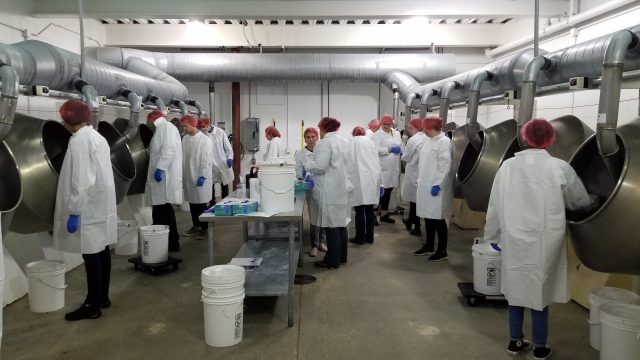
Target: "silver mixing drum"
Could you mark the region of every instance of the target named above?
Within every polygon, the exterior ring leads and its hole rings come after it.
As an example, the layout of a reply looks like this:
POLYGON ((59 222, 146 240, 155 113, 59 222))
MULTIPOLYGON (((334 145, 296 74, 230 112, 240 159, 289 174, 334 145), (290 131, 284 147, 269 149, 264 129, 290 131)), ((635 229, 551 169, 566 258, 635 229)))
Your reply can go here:
MULTIPOLYGON (((138 128, 138 132, 136 136, 127 143, 129 147, 135 165, 136 175, 129 188, 128 195, 144 194, 146 184, 149 161, 149 153, 148 151, 153 134, 153 132, 146 124, 140 124, 138 128)), ((113 126, 123 135, 128 125, 129 119, 119 118, 114 121, 113 126)))
MULTIPOLYGON (((128 146, 123 146, 118 150, 111 153, 111 159, 116 190, 116 200, 118 204, 123 200, 127 194, 131 183, 136 175, 136 168, 130 151, 128 146)), ((110 146, 120 138, 120 133, 110 124, 104 121, 100 121, 97 131, 106 139, 110 146)))
POLYGON ((2 233, 3 237, 8 231, 16 210, 22 199, 22 187, 20 173, 14 157, 8 147, 4 142, 0 142, 0 169, 2 169, 2 176, 0 176, 0 208, 2 233))

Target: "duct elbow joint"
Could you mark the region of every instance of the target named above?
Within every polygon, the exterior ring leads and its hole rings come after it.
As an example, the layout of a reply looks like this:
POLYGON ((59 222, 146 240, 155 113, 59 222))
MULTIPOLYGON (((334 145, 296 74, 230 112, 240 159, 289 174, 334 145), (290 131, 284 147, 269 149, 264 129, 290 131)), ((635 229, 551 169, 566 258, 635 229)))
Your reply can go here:
POLYGON ((639 41, 638 37, 634 32, 627 30, 622 30, 613 35, 604 55, 603 64, 619 64, 623 63, 628 50, 637 46, 639 41))
POLYGON ((540 71, 547 70, 551 65, 551 61, 547 58, 543 56, 536 56, 528 62, 524 70, 522 82, 536 82, 538 78, 540 71))

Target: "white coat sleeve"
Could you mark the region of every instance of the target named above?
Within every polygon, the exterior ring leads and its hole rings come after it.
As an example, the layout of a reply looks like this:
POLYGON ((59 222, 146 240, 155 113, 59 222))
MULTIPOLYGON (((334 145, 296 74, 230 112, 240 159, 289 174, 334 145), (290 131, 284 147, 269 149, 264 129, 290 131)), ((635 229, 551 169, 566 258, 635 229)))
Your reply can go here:
POLYGON ((329 166, 331 158, 331 149, 330 144, 325 141, 319 141, 314 149, 314 157, 308 157, 304 163, 304 166, 307 171, 316 174, 323 174, 329 166))
POLYGON ((199 156, 198 172, 199 176, 206 177, 204 178, 209 178, 212 173, 212 158, 206 155, 209 154, 211 147, 210 139, 206 136, 204 140, 200 143, 199 156))
MULTIPOLYGON (((389 149, 388 147, 383 146, 383 141, 382 136, 384 136, 385 135, 381 133, 381 135, 377 135, 377 131, 373 137, 374 142, 376 146, 377 150, 379 156, 385 156, 390 154, 389 149)), ((379 130, 379 131, 384 132, 383 130, 379 130)))
POLYGON ((220 130, 220 131, 223 137, 223 145, 227 160, 228 159, 233 159, 234 157, 233 148, 231 144, 225 131, 221 129, 220 130))
MULTIPOLYGON (((160 157, 156 166, 159 169, 166 171, 169 167, 174 158, 176 152, 178 147, 175 141, 171 135, 171 132, 165 129, 164 135, 163 142, 160 149, 160 157)), ((166 126, 174 126, 171 124, 166 124, 166 126)))
POLYGON ((572 210, 585 209, 593 205, 592 201, 589 196, 582 182, 570 165, 566 164, 563 169, 566 180, 566 184, 562 186, 562 189, 565 206, 567 209, 572 210))
POLYGON ((415 154, 416 142, 409 139, 409 140, 404 148, 404 150, 401 157, 401 161, 408 163, 412 160, 412 158, 415 154))
POLYGON ((500 228, 498 207, 500 203, 499 195, 499 191, 501 184, 501 171, 499 170, 494 180, 490 196, 486 217, 486 221, 484 229, 484 240, 500 244, 500 235, 501 233, 500 228))
POLYGON ((272 157, 278 157, 279 149, 279 145, 275 137, 270 141, 268 149, 267 158, 272 157))
POLYGON ((91 161, 91 157, 89 153, 90 149, 83 149, 71 155, 71 169, 70 174, 71 178, 69 191, 68 208, 69 214, 82 215, 82 210, 86 205, 88 198, 88 190, 91 185, 95 183, 96 179, 96 164, 91 161))
POLYGON ((446 177, 449 173, 451 169, 452 160, 451 156, 450 143, 448 142, 439 142, 436 151, 438 152, 437 157, 437 168, 433 182, 432 186, 438 185, 442 185, 446 177))

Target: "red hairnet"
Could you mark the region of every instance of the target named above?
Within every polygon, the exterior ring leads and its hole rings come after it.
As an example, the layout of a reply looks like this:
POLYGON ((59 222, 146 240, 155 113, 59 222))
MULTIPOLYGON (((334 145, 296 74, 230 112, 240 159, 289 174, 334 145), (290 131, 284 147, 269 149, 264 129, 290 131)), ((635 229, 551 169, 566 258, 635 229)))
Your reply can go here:
POLYGON ((198 122, 196 118, 194 116, 190 115, 184 115, 180 120, 181 123, 183 124, 187 124, 193 127, 196 127, 198 122))
POLYGON ((443 125, 443 121, 440 117, 436 116, 428 116, 423 119, 422 126, 424 131, 425 130, 434 130, 438 131, 442 129, 443 125))
POLYGON ((410 121, 410 125, 417 129, 418 131, 422 131, 423 129, 423 122, 422 120, 418 118, 415 118, 410 121))
POLYGON ((322 118, 318 125, 318 126, 321 131, 328 132, 332 132, 337 131, 340 127, 340 123, 337 119, 329 117, 326 117, 322 118))
POLYGON ((90 121, 92 113, 90 107, 83 102, 75 99, 67 100, 60 108, 59 111, 61 117, 63 121, 70 125, 74 126, 83 123, 87 123, 90 121))
POLYGON ((165 118, 166 120, 166 116, 164 112, 160 110, 152 110, 147 116, 147 121, 155 122, 156 120, 160 118, 165 118))
POLYGON ((379 129, 381 125, 380 120, 376 119, 372 119, 368 124, 368 128, 374 132, 378 130, 379 129))
POLYGON ((392 116, 387 114, 382 117, 381 122, 383 125, 386 124, 393 124, 393 120, 394 120, 392 116))
POLYGON ((319 137, 319 133, 318 132, 315 128, 311 127, 306 129, 305 128, 304 134, 303 134, 305 138, 309 133, 315 134, 314 135, 317 137, 319 137))
POLYGON ((274 126, 270 126, 265 129, 265 134, 270 136, 273 137, 281 137, 281 135, 279 131, 274 126))
POLYGON ((364 128, 359 126, 356 126, 352 131, 352 136, 364 136, 366 133, 364 128))
POLYGON ((211 125, 210 119, 207 117, 202 117, 198 119, 197 123, 197 127, 204 128, 209 128, 211 125))
POLYGON ((545 149, 553 144, 555 140, 555 131, 552 125, 546 119, 532 119, 526 123, 521 129, 521 135, 524 141, 531 147, 545 149))

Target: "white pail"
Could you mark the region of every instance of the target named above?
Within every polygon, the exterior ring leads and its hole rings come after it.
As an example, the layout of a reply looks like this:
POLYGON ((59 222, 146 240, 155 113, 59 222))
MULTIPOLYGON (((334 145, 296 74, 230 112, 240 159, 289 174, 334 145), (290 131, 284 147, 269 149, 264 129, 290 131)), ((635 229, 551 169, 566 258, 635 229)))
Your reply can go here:
POLYGON ((474 284, 474 290, 479 293, 487 295, 501 295, 501 253, 493 249, 489 243, 480 243, 472 246, 474 284))
POLYGON ((244 268, 233 265, 218 265, 204 268, 201 276, 203 289, 201 299, 203 303, 204 316, 205 340, 208 345, 218 347, 224 347, 234 345, 242 341, 243 320, 244 281, 245 277, 244 268))
POLYGON ((39 260, 27 264, 25 270, 28 280, 28 288, 29 292, 28 297, 30 311, 38 313, 55 311, 64 307, 65 301, 65 266, 63 262, 57 261, 39 260))
POLYGON ((181 212, 190 212, 190 206, 188 202, 182 202, 179 207, 181 212))
POLYGON ((149 263, 149 264, 165 262, 168 258, 168 247, 169 227, 165 225, 151 225, 140 227, 141 248, 140 251, 143 263, 149 263))
POLYGON ((640 359, 640 306, 618 303, 608 303, 600 307, 601 332, 600 337, 601 350, 600 355, 600 360, 623 360, 640 359))
POLYGON ((115 254, 128 256, 137 254, 139 245, 138 244, 138 223, 135 221, 119 221, 117 229, 117 242, 115 246, 115 254))
POLYGON ((603 287, 591 289, 589 293, 590 315, 589 321, 590 327, 590 344, 594 349, 599 350, 600 348, 600 332, 601 328, 600 319, 600 306, 610 303, 618 303, 631 304, 639 300, 639 296, 638 295, 628 290, 612 287, 603 287))
POLYGON ((260 187, 260 203, 262 211, 271 214, 293 211, 294 205, 295 168, 289 164, 282 166, 262 166, 259 171, 260 187))

